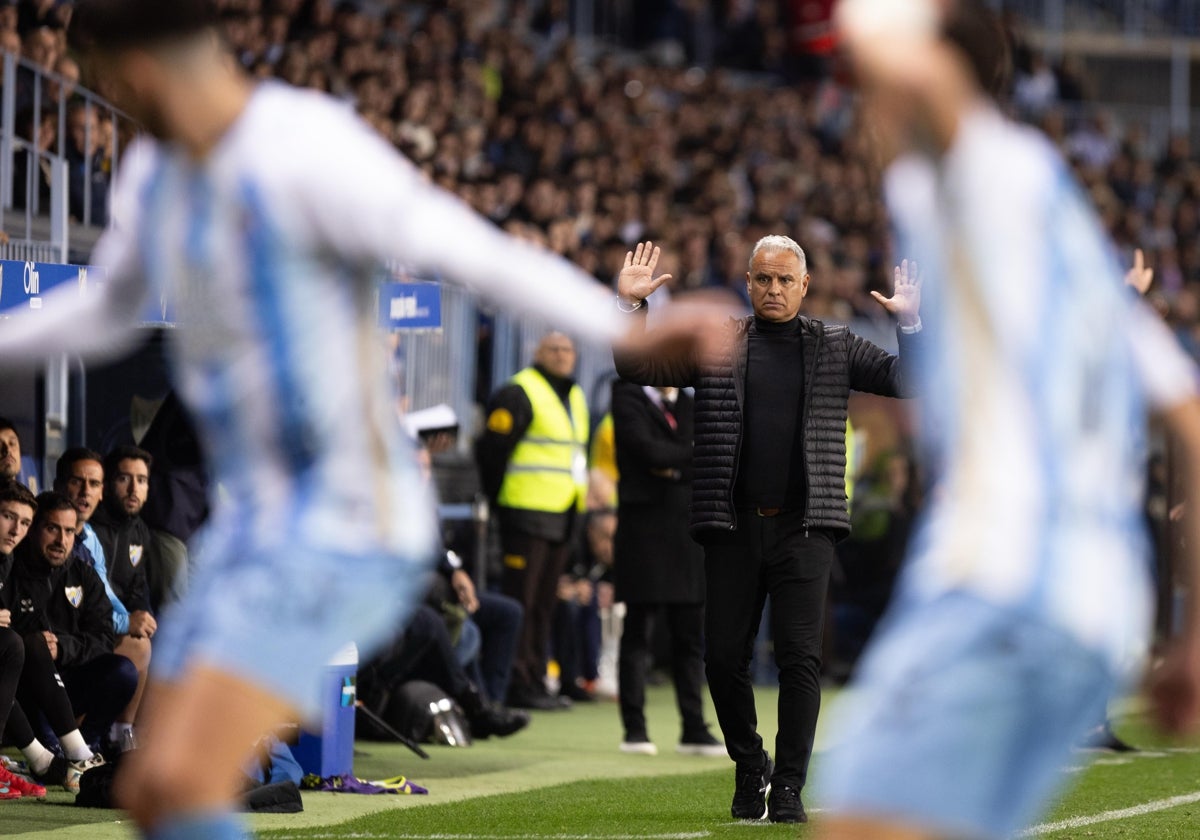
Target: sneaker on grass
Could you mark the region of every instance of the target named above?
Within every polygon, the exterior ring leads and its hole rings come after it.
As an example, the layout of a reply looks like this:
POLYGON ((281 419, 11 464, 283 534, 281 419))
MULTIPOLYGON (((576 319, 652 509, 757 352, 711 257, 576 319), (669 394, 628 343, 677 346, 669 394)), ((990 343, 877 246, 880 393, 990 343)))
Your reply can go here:
POLYGON ((90 759, 76 761, 68 761, 66 774, 61 783, 68 792, 78 795, 80 788, 80 778, 89 770, 103 766, 106 762, 101 754, 95 753, 90 759))
POLYGON ((706 729, 702 732, 691 734, 686 734, 675 750, 680 754, 715 757, 724 757, 728 755, 724 744, 706 729))
POLYGON ((774 764, 764 749, 761 765, 736 764, 735 773, 735 790, 731 807, 731 814, 735 819, 760 820, 766 816, 767 810, 765 798, 770 785, 770 781, 774 768, 774 764))
POLYGON ((45 787, 10 770, 6 767, 0 767, 0 786, 8 788, 19 793, 22 798, 43 799, 47 796, 45 787))
POLYGON ((657 748, 655 744, 647 739, 631 740, 627 739, 620 744, 620 751, 628 754, 657 755, 657 748))
POLYGON ((772 784, 767 803, 769 820, 775 823, 807 823, 807 816, 801 800, 800 791, 796 786, 784 783, 772 784))

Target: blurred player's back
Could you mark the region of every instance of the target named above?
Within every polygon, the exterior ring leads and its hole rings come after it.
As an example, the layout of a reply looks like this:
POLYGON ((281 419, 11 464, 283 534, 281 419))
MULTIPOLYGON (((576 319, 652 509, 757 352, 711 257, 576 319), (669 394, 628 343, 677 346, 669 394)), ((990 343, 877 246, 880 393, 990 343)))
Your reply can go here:
POLYGON ((929 352, 921 357, 922 435, 936 490, 901 591, 922 599, 952 588, 967 588, 983 598, 1043 616, 1116 661, 1127 658, 1146 638, 1149 598, 1141 509, 1148 384, 1158 391, 1186 393, 1191 386, 1188 366, 1132 300, 1096 218, 1056 152, 1042 137, 983 110, 964 122, 958 144, 940 183, 931 164, 912 157, 893 166, 886 189, 903 245, 924 266, 929 352), (1143 373, 1137 359, 1156 354, 1158 360, 1143 373))

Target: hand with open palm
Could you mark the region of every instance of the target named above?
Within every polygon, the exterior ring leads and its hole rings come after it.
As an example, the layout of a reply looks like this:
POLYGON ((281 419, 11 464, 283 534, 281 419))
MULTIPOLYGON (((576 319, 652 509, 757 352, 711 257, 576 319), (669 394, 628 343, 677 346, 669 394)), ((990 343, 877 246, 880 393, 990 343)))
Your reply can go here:
POLYGON ((872 291, 871 295, 889 312, 896 316, 901 327, 914 327, 920 323, 919 315, 921 292, 921 284, 917 263, 904 260, 894 270, 894 285, 892 298, 885 298, 880 292, 872 291))
POLYGON ((654 272, 662 250, 648 241, 637 245, 635 250, 627 253, 624 266, 618 277, 618 295, 626 304, 636 305, 644 300, 664 283, 670 279, 672 275, 666 274, 654 278, 654 272))

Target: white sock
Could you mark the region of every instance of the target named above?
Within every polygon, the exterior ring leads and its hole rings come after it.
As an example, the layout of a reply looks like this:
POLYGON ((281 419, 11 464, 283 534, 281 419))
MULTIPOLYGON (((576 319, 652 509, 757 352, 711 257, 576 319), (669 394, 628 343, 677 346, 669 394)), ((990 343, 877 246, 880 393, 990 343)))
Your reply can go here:
POLYGON ((133 729, 133 724, 119 721, 111 725, 108 737, 110 743, 119 744, 124 733, 133 729))
POLYGON ((50 751, 35 738, 29 745, 20 748, 21 752, 25 757, 31 770, 35 773, 40 774, 45 773, 49 768, 55 755, 50 751))
POLYGON ((89 748, 78 729, 76 729, 64 735, 58 736, 67 758, 72 761, 84 761, 93 757, 93 753, 89 748))

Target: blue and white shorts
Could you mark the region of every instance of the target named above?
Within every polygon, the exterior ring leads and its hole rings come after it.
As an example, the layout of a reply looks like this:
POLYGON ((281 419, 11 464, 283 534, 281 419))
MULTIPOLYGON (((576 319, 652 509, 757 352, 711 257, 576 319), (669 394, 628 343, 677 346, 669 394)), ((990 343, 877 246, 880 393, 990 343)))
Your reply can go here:
POLYGON ((829 812, 906 824, 942 835, 987 838, 1006 838, 1036 820, 1057 790, 1079 736, 1105 719, 1107 702, 1119 685, 1103 659, 1060 630, 960 592, 914 608, 891 613, 864 659, 855 685, 835 709, 831 730, 832 746, 818 766, 816 802, 829 812))
POLYGON ((199 542, 192 580, 185 598, 166 613, 154 643, 153 677, 166 682, 176 681, 197 661, 258 685, 292 704, 306 720, 319 720, 321 688, 326 665, 350 641, 356 642, 363 657, 399 632, 428 581, 429 558, 406 558, 383 550, 342 553, 283 540, 267 545, 240 539, 239 529, 214 524, 199 542))

